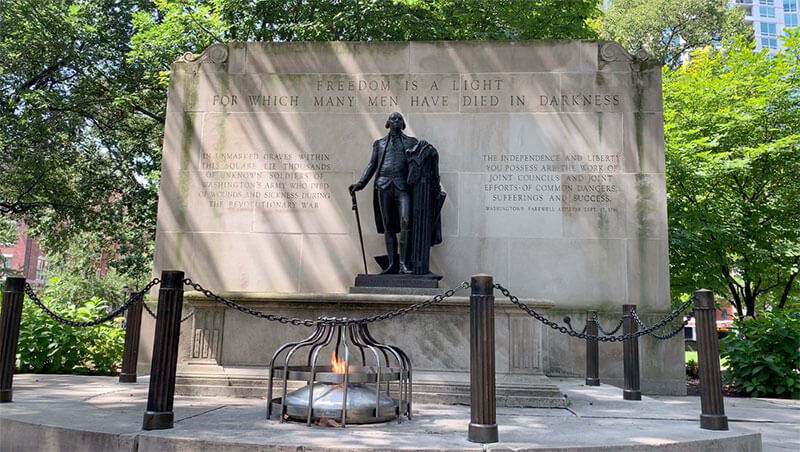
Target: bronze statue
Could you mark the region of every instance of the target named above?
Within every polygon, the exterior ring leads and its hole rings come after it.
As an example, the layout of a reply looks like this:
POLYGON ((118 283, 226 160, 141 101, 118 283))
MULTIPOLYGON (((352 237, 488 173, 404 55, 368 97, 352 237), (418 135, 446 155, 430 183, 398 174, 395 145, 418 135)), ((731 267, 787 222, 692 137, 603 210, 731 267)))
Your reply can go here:
POLYGON ((384 233, 387 252, 387 260, 383 273, 395 273, 424 275, 429 274, 430 247, 442 242, 440 212, 446 195, 441 189, 438 168, 438 151, 426 141, 405 135, 402 131, 406 126, 403 116, 398 112, 393 112, 388 118, 385 126, 390 133, 374 142, 371 159, 360 179, 349 187, 351 194, 364 188, 371 178, 375 175, 373 202, 378 233, 384 233), (399 245, 397 238, 399 232, 399 245))

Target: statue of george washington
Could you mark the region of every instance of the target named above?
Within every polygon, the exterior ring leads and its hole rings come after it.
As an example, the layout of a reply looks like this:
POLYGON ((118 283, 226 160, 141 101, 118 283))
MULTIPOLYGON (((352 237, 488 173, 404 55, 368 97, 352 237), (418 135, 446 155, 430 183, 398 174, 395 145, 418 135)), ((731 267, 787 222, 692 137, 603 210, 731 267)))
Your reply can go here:
POLYGON ((377 231, 384 234, 387 252, 387 258, 383 273, 393 273, 425 275, 430 273, 430 247, 441 242, 441 211, 446 195, 441 188, 438 169, 438 151, 426 141, 407 136, 402 131, 406 126, 403 116, 398 112, 392 112, 385 125, 390 133, 374 142, 370 161, 360 179, 348 188, 351 193, 363 189, 375 174, 373 201, 377 231))

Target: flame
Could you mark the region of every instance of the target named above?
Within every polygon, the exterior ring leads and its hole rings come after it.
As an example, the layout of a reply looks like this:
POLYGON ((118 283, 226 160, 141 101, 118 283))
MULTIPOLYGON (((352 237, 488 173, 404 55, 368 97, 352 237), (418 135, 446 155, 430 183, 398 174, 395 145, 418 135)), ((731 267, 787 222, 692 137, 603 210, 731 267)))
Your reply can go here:
POLYGON ((333 372, 339 374, 344 374, 346 369, 345 360, 341 359, 337 359, 336 351, 334 351, 332 355, 331 362, 333 372))

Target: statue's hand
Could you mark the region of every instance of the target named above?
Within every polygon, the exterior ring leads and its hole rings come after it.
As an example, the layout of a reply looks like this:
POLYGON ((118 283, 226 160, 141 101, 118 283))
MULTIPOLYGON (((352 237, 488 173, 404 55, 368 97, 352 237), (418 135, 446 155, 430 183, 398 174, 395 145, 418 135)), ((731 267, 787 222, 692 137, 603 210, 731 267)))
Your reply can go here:
POLYGON ((351 194, 352 194, 363 189, 363 185, 362 185, 358 183, 353 183, 355 184, 351 184, 348 189, 351 194))

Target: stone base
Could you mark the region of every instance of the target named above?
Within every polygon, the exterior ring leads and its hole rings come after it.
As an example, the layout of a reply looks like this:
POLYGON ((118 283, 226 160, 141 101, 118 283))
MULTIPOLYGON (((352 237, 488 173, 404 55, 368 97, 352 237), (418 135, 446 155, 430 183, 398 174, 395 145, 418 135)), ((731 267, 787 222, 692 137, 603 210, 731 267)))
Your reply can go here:
MULTIPOLYGON (((268 321, 225 308, 195 292, 186 292, 186 310, 194 309, 195 314, 182 325, 176 385, 177 394, 255 397, 265 397, 269 364, 274 351, 283 344, 306 337, 313 332, 312 328, 268 321)), ((470 368, 469 303, 468 292, 465 288, 453 296, 415 312, 370 324, 370 332, 378 341, 400 347, 411 359, 414 399, 420 403, 470 404, 470 368)), ((544 375, 545 342, 540 324, 509 303, 498 300, 495 309, 497 392, 498 406, 533 407, 564 407, 564 401, 560 392, 544 375)), ((381 294, 280 294, 224 293, 220 295, 259 311, 292 318, 343 317, 355 319, 393 312, 430 299, 430 296, 396 294, 398 288, 384 287, 381 294)), ((392 275, 373 275, 383 280, 427 280, 436 283, 437 279, 392 275)), ((545 312, 552 306, 552 301, 527 299, 527 304, 545 312)), ((320 362, 330 360, 331 346, 321 349, 320 362)), ((296 363, 306 360, 305 356, 296 355, 296 363)), ((309 348, 297 352, 307 353, 309 348)))
POLYGON ((383 295, 387 294, 402 295, 412 295, 433 296, 442 293, 443 289, 433 288, 420 288, 398 287, 388 287, 352 286, 348 289, 350 294, 370 294, 383 295))
POLYGON ((358 274, 355 279, 355 287, 369 287, 392 288, 438 288, 438 283, 442 276, 433 274, 425 275, 393 274, 358 274))
MULTIPOLYGON (((177 389, 179 394, 265 397, 269 362, 274 351, 282 344, 307 337, 313 328, 268 321, 227 308, 191 290, 184 295, 186 313, 194 309, 195 314, 181 325, 177 389)), ((370 324, 370 331, 378 341, 398 346, 411 358, 415 392, 421 402, 469 404, 470 323, 468 290, 464 289, 438 303, 431 304, 424 309, 370 324)), ((498 296, 495 303, 495 351, 498 406, 564 406, 560 395, 545 377, 585 377, 585 342, 554 332, 503 298, 498 296)), ((393 312, 430 299, 431 295, 394 293, 401 288, 379 288, 383 293, 320 294, 316 293, 219 293, 224 297, 258 311, 291 318, 344 317, 355 319, 393 312)), ((642 363, 641 390, 646 395, 685 392, 682 338, 667 343, 641 340, 642 363)), ((603 384, 622 385, 619 344, 600 344, 600 379, 603 384)), ((579 316, 575 311, 554 311, 552 301, 537 299, 520 299, 525 304, 548 318, 559 319, 566 315, 579 316)), ((140 346, 138 375, 146 375, 150 368, 150 348, 144 343, 140 346)), ((152 338, 153 319, 143 316, 143 339, 152 338)), ((326 364, 330 357, 329 352, 319 359, 326 364)), ((645 322, 653 322, 656 316, 646 316, 645 322)), ((603 317, 604 325, 612 321, 603 317)))
MULTIPOLYGON (((175 387, 176 395, 193 396, 264 398, 267 392, 268 376, 268 368, 251 367, 192 366, 179 366, 175 387)), ((545 375, 498 375, 497 382, 496 399, 498 407, 541 408, 566 408, 565 399, 557 386, 545 375)), ((447 372, 413 371, 413 403, 424 403, 470 405, 470 393, 469 374, 465 372, 447 372)), ((289 392, 304 386, 305 382, 290 381, 287 386, 289 392)), ((273 383, 273 397, 278 397, 282 388, 282 382, 278 380, 273 383)))

